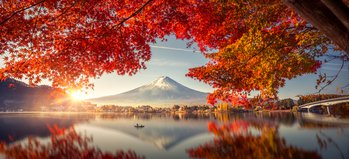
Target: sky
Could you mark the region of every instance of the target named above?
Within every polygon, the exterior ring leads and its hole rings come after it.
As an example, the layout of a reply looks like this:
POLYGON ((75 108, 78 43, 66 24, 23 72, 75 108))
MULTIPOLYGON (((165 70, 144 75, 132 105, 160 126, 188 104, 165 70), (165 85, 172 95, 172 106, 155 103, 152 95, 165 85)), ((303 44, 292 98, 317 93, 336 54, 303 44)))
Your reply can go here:
MULTIPOLYGON (((161 76, 167 76, 188 87, 203 92, 212 92, 213 88, 206 84, 185 76, 189 68, 191 68, 204 65, 207 61, 201 53, 194 50, 198 50, 195 46, 191 48, 187 48, 186 42, 182 40, 177 40, 173 37, 169 36, 167 42, 162 42, 160 41, 152 45, 152 57, 150 61, 146 63, 147 69, 141 70, 135 75, 131 76, 127 75, 121 76, 115 73, 109 74, 105 74, 98 79, 91 79, 91 82, 94 83, 94 89, 86 92, 87 94, 80 92, 75 93, 76 97, 81 99, 85 99, 117 94, 125 92, 146 84, 148 84, 155 80, 161 76)), ((278 91, 280 99, 289 98, 297 99, 296 95, 302 95, 315 93, 319 90, 314 89, 318 75, 308 74, 286 81, 286 85, 278 91)), ((342 87, 349 84, 349 66, 347 62, 339 75, 336 81, 324 90, 321 93, 339 93, 338 88, 342 87)), ((332 61, 322 65, 318 72, 325 72, 329 75, 335 75, 341 65, 341 61, 332 61)), ((349 87, 345 88, 347 95, 349 92, 349 87)), ((256 92, 252 92, 252 96, 257 94, 256 92)), ((42 84, 49 84, 47 81, 42 84)))
MULTIPOLYGON (((104 75, 99 79, 94 79, 91 81, 95 84, 94 91, 88 91, 86 95, 82 93, 82 98, 92 98, 121 93, 136 88, 145 84, 148 84, 155 80, 161 76, 167 76, 188 87, 203 92, 212 92, 214 88, 204 83, 185 76, 189 68, 200 66, 204 65, 207 61, 201 53, 194 50, 198 50, 195 46, 191 48, 187 48, 186 42, 182 40, 177 40, 173 37, 169 37, 167 42, 157 42, 157 44, 152 45, 152 58, 147 64, 147 69, 141 70, 134 76, 119 76, 115 74, 108 74, 104 75)), ((319 75, 311 74, 307 74, 287 81, 285 87, 281 88, 279 92, 280 99, 289 98, 297 99, 297 95, 309 94, 319 92, 315 88, 316 80, 319 75)), ((339 93, 338 88, 342 87, 349 83, 349 65, 345 64, 344 68, 339 75, 336 81, 331 85, 321 92, 325 93, 339 93)), ((333 61, 324 64, 318 71, 323 73, 325 72, 329 75, 335 75, 341 65, 341 61, 333 61)), ((349 91, 348 87, 345 89, 347 94, 349 91)), ((252 96, 258 94, 255 91, 252 96)))
POLYGON ((206 92, 212 92, 213 88, 208 85, 193 79, 185 76, 189 68, 200 66, 204 65, 207 61, 204 57, 200 52, 196 51, 195 47, 187 48, 186 42, 181 40, 177 40, 173 38, 169 37, 167 42, 157 42, 157 44, 151 45, 152 55, 151 59, 147 64, 146 62, 147 69, 141 70, 135 75, 131 76, 127 75, 121 76, 115 74, 117 73, 103 75, 100 79, 95 79, 91 80, 95 85, 93 91, 88 91, 84 98, 93 98, 108 95, 112 95, 124 92, 152 82, 161 76, 167 76, 180 83, 188 87, 199 91, 206 92))

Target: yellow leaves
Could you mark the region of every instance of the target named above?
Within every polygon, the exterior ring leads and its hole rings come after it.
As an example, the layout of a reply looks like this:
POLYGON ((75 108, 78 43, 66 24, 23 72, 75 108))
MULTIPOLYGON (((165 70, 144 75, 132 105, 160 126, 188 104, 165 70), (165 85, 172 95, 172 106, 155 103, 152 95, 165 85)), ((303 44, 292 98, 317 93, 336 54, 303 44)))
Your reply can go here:
MULTIPOLYGON (((225 98, 231 94, 259 90, 263 93, 272 96, 284 83, 284 79, 291 78, 301 74, 314 72, 318 66, 313 56, 327 52, 327 39, 320 34, 316 29, 308 27, 305 22, 298 15, 291 11, 278 0, 257 1, 222 1, 218 0, 206 1, 182 0, 178 1, 168 0, 155 1, 151 3, 146 0, 124 1, 108 1, 84 2, 69 0, 65 1, 46 1, 42 4, 46 13, 31 19, 26 19, 21 16, 16 16, 10 21, 1 26, 0 41, 1 51, 13 49, 5 61, 8 61, 2 73, 13 77, 23 76, 31 78, 34 83, 45 77, 51 80, 54 86, 65 88, 72 87, 80 88, 85 86, 90 87, 89 78, 99 77, 104 73, 115 72, 122 75, 127 74, 134 75, 138 70, 146 68, 144 63, 149 60, 151 55, 149 43, 155 42, 157 38, 164 40, 165 35, 174 35, 178 38, 187 39, 192 42, 196 42, 202 52, 212 49, 220 51, 216 53, 207 53, 206 57, 210 59, 207 65, 197 68, 191 69, 188 75, 210 84, 222 92, 220 97, 225 98), (147 3, 144 9, 139 8, 147 3)), ((20 4, 16 1, 17 7, 30 6, 34 1, 24 1, 20 4)), ((11 14, 14 10, 10 3, 3 5, 11 14)), ((0 19, 6 17, 5 14, 0 14, 0 19)), ((29 15, 33 10, 28 10, 29 15)))
MULTIPOLYGON (((290 79, 302 74, 314 72, 313 64, 317 62, 311 54, 304 54, 304 51, 310 52, 309 47, 316 47, 322 44, 323 38, 313 30, 309 33, 302 19, 292 13, 291 22, 287 10, 281 9, 285 6, 276 6, 281 4, 277 4, 270 8, 265 8, 256 12, 262 13, 256 16, 245 15, 249 18, 235 20, 241 20, 248 24, 249 29, 242 32, 241 37, 237 39, 233 42, 220 49, 217 55, 210 57, 218 62, 203 67, 199 70, 191 69, 188 75, 214 85, 217 90, 221 94, 230 94, 233 92, 249 92, 255 90, 259 90, 263 96, 269 97, 273 97, 278 93, 277 89, 285 85, 285 79, 290 79), (199 76, 204 72, 210 76, 199 76), (291 23, 298 24, 294 27, 291 23), (277 17, 269 17, 271 15, 277 17)), ((216 95, 217 98, 225 99, 225 95, 216 95)), ((325 47, 321 49, 326 51, 325 47)), ((243 9, 251 9, 252 7, 243 9)))

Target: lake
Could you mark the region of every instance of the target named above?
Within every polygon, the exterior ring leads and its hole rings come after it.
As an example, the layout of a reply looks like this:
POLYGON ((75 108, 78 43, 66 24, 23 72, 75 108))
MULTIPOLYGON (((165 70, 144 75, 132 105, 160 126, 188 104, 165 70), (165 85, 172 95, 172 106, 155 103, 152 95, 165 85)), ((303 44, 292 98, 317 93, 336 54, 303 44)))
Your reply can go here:
POLYGON ((33 152, 29 158, 66 155, 72 158, 85 155, 95 158, 101 158, 111 156, 127 156, 131 158, 143 158, 157 159, 172 158, 176 159, 189 158, 278 158, 282 157, 287 158, 325 158, 332 159, 349 158, 349 125, 345 122, 329 120, 319 120, 300 113, 245 113, 229 114, 223 113, 213 114, 121 114, 107 113, 103 114, 85 113, 0 113, 0 140, 4 142, 0 145, 1 158, 23 158, 23 155, 33 152), (144 125, 143 129, 134 127, 137 123, 144 125))

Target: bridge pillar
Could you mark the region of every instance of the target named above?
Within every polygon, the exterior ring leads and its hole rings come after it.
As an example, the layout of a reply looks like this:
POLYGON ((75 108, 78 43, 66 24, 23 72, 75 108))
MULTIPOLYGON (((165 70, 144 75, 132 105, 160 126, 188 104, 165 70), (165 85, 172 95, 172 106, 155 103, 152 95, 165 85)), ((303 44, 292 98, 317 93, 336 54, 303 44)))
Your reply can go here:
POLYGON ((330 106, 325 106, 327 107, 327 111, 328 115, 331 115, 330 108, 330 106))

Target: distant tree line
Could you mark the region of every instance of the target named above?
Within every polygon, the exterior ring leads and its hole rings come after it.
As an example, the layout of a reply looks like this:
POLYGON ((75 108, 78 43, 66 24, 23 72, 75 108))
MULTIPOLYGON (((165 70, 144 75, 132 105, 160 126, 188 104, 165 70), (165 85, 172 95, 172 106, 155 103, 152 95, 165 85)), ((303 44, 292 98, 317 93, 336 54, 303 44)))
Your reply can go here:
POLYGON ((295 104, 293 100, 294 99, 288 98, 287 99, 283 99, 277 102, 277 106, 281 107, 281 109, 289 109, 294 108, 292 107, 296 105, 295 104))

